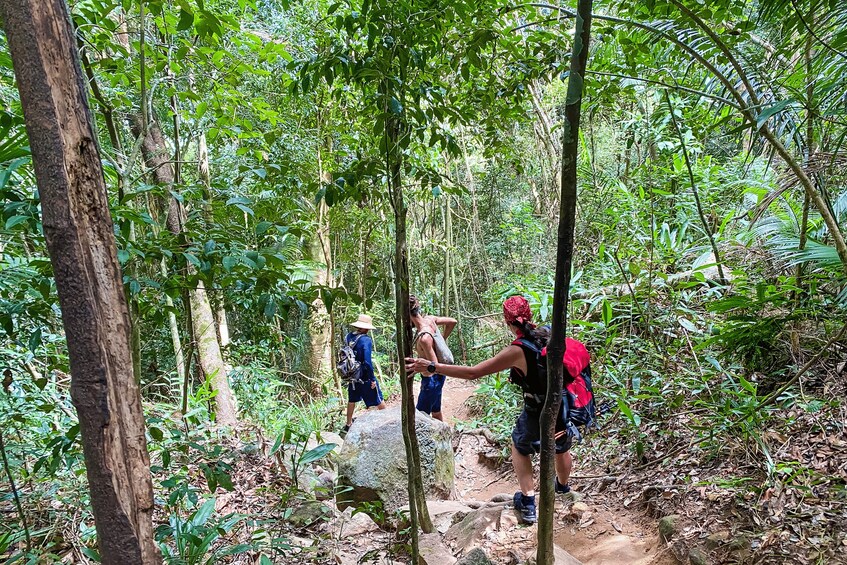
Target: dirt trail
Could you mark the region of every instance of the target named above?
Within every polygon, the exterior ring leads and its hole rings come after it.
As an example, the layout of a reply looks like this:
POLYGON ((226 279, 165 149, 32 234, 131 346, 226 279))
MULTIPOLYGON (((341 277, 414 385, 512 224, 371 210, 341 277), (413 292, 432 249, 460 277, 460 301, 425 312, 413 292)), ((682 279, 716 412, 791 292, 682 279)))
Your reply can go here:
MULTIPOLYGON (((589 508, 580 515, 571 511, 571 502, 563 502, 557 505, 555 542, 586 565, 667 565, 677 562, 659 543, 655 520, 638 511, 627 509, 620 500, 585 491, 583 501, 589 508)), ((499 493, 513 494, 518 484, 509 461, 500 464, 480 457, 480 453, 493 452, 492 446, 482 435, 460 434, 456 451, 456 492, 459 499, 485 501, 499 493)), ((473 395, 476 387, 475 383, 447 378, 442 399, 442 409, 449 424, 468 419, 467 400, 473 395)), ((575 451, 576 469, 584 474, 594 474, 589 470, 579 469, 579 447, 575 451)), ((574 480, 574 488, 580 490, 580 480, 574 480)))

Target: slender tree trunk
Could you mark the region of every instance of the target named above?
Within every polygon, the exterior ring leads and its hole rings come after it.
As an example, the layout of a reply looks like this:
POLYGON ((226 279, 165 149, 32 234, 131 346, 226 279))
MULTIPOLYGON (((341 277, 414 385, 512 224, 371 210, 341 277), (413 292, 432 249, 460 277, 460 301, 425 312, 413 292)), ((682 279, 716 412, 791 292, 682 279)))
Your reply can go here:
MULTIPOLYGON (((169 328, 174 349, 176 372, 181 378, 185 373, 185 360, 179 330, 177 318, 174 312, 174 303, 170 295, 165 294, 166 305, 168 308, 168 316, 169 328)), ((168 275, 166 263, 164 258, 161 259, 160 270, 162 277, 166 279, 168 275)))
POLYGON ((578 4, 563 126, 562 149, 562 176, 556 266, 554 290, 552 329, 548 349, 547 393, 541 416, 542 447, 541 452, 537 564, 542 565, 552 565, 554 561, 553 530, 555 495, 554 485, 555 475, 555 427, 558 413, 561 408, 563 384, 563 364, 571 269, 573 256, 577 189, 577 177, 580 117, 583 83, 587 62, 591 22, 592 0, 579 0, 578 4))
MULTIPOLYGON (((318 392, 325 379, 332 378, 336 389, 340 391, 342 389, 339 377, 332 367, 332 318, 323 299, 319 296, 312 303, 313 310, 310 317, 311 357, 310 367, 316 377, 320 377, 314 382, 318 392)), ((322 287, 332 287, 334 283, 332 275, 332 253, 329 232, 329 223, 328 208, 325 201, 321 200, 316 209, 316 232, 309 249, 312 260, 323 265, 316 273, 313 283, 322 287)), ((322 122, 318 117, 318 147, 317 151, 318 171, 318 180, 320 184, 328 184, 332 182, 331 175, 324 170, 322 149, 324 141, 323 137, 322 122)))
MULTIPOLYGON (((235 398, 228 381, 228 376, 218 340, 215 319, 208 295, 202 281, 198 279, 194 288, 189 291, 189 301, 197 348, 197 360, 205 378, 209 379, 215 393, 216 417, 218 422, 227 426, 237 425, 237 408, 235 398)), ((170 163, 162 132, 157 122, 153 122, 148 125, 142 144, 142 154, 157 183, 166 186, 172 186, 174 181, 174 170, 170 163)), ((168 230, 181 240, 185 241, 185 212, 180 201, 172 197, 168 202, 166 225, 168 230)), ((132 122, 135 134, 139 135, 143 132, 140 116, 134 116, 132 122)), ((193 268, 189 265, 185 267, 189 276, 196 274, 193 268)))
POLYGON ((709 241, 712 251, 714 255, 721 284, 726 285, 728 281, 725 276, 718 248, 715 241, 712 229, 706 218, 702 207, 697 188, 688 150, 681 130, 675 115, 675 109, 671 102, 669 93, 666 89, 664 93, 674 128, 680 142, 696 207, 704 231, 709 241))
MULTIPOLYGON (((807 117, 806 130, 806 159, 807 165, 815 151, 815 141, 814 98, 815 88, 813 76, 813 38, 810 32, 807 38, 804 56, 806 75, 806 111, 807 117)), ((801 251, 806 248, 810 200, 809 195, 805 194, 801 220, 799 228, 799 243, 798 247, 801 251)), ((812 0, 807 18, 807 25, 811 31, 815 27, 815 2, 812 0)), ((796 267, 796 287, 803 289, 804 266, 801 262, 796 267)))
POLYGON ((409 272, 406 230, 407 210, 403 195, 401 151, 399 146, 402 126, 399 118, 393 117, 386 120, 387 164, 389 175, 389 188, 395 223, 395 255, 394 262, 397 344, 398 363, 400 371, 402 426, 407 461, 410 516, 412 523, 412 551, 413 563, 417 563, 419 554, 418 535, 418 527, 426 533, 434 531, 425 500, 421 471, 419 447, 415 429, 416 411, 413 392, 412 379, 407 377, 403 367, 404 359, 411 356, 412 332, 409 302, 409 272))
POLYGON ((71 397, 79 418, 88 481, 102 562, 108 565, 161 563, 161 557, 152 535, 153 494, 140 393, 132 373, 129 312, 124 292, 101 162, 69 14, 64 0, 1 0, 0 12, 12 56, 42 204, 43 225, 58 292, 71 364, 71 397))

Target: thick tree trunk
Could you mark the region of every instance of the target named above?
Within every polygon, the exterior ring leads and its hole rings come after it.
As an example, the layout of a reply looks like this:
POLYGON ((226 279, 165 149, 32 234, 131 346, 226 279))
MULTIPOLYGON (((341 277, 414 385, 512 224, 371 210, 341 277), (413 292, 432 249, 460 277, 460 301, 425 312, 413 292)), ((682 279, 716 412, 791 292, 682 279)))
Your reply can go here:
POLYGON ((547 393, 541 416, 542 445, 539 490, 540 494, 537 561, 538 565, 552 565, 554 561, 553 530, 555 495, 554 485, 555 473, 555 424, 562 400, 563 378, 563 364, 571 268, 573 255, 577 190, 577 180, 579 129, 583 83, 587 61, 593 0, 579 0, 578 4, 563 127, 561 191, 557 254, 554 291, 552 329, 548 349, 547 393))
POLYGON ((101 162, 69 14, 64 0, 1 0, 0 10, 15 69, 42 203, 44 230, 55 276, 69 352, 72 378, 71 397, 79 417, 92 506, 103 564, 156 564, 162 561, 152 535, 153 495, 140 394, 132 373, 129 311, 124 293, 101 162))
MULTIPOLYGON (((215 317, 204 284, 199 279, 195 287, 189 291, 190 308, 197 346, 197 359, 204 376, 209 379, 215 392, 216 416, 218 422, 224 425, 231 426, 237 424, 237 408, 234 395, 228 381, 228 377, 217 336, 215 317)), ((142 153, 146 163, 157 183, 170 187, 174 181, 174 174, 161 129, 156 121, 149 124, 142 142, 142 153)), ((181 203, 175 198, 170 198, 168 204, 166 226, 169 231, 179 238, 185 239, 185 212, 181 203)), ((135 136, 140 135, 143 130, 141 116, 133 116, 132 124, 135 136)), ((189 264, 187 268, 189 275, 193 274, 193 269, 189 264)))

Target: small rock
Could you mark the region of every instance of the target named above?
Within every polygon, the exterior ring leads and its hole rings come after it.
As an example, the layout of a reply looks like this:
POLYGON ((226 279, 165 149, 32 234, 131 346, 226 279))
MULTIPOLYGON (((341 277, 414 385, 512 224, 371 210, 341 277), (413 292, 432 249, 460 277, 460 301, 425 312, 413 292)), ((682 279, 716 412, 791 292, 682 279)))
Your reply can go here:
POLYGON ((499 493, 490 498, 490 502, 509 502, 513 501, 514 495, 506 493, 499 493))
POLYGON ((450 527, 445 536, 445 540, 462 553, 466 552, 478 546, 480 542, 490 531, 495 531, 499 528, 502 508, 495 506, 480 509, 467 514, 463 520, 450 527))
POLYGON ((571 512, 576 514, 581 515, 588 511, 589 509, 588 505, 583 502, 575 502, 571 508, 571 512))
MULTIPOLYGON (((468 514, 474 510, 464 503, 456 501, 428 500, 427 505, 428 511, 436 531, 443 534, 454 524, 458 522, 468 514)), ((398 528, 403 529, 409 525, 408 515, 410 506, 406 505, 400 508, 402 518, 399 521, 398 528)))
POLYGON ((439 534, 433 533, 431 534, 421 534, 419 537, 419 565, 452 565, 456 563, 456 559, 442 541, 439 534))
POLYGON ((708 549, 715 549, 719 547, 728 541, 730 537, 730 531, 723 530, 710 534, 706 539, 705 544, 708 549))
POLYGON ((339 537, 355 537, 371 531, 376 531, 380 529, 370 516, 363 512, 353 513, 353 508, 347 508, 337 521, 339 525, 339 537))
POLYGON ((741 551, 746 550, 750 548, 750 541, 746 535, 742 533, 735 536, 729 541, 729 548, 734 551, 741 551))
POLYGON ((455 564, 458 565, 493 565, 493 563, 487 556, 483 550, 479 548, 475 548, 470 551, 455 564))
POLYGON ((500 518, 500 529, 503 531, 507 531, 512 529, 518 526, 519 521, 513 509, 506 508, 502 510, 500 518))
POLYGON ((288 522, 297 527, 306 527, 322 519, 331 519, 333 512, 331 508, 319 501, 315 500, 307 500, 295 509, 288 518, 288 522))
POLYGON ((586 497, 583 493, 572 490, 562 496, 561 495, 561 500, 566 503, 570 502, 575 504, 581 502, 586 497))
POLYGON ((663 517, 659 520, 658 529, 660 542, 667 543, 671 541, 677 531, 677 520, 679 519, 679 515, 674 514, 663 517))
POLYGON ((688 554, 690 565, 709 565, 710 561, 708 556, 702 549, 695 547, 690 549, 688 554))
POLYGON ((557 545, 554 545, 554 565, 583 565, 581 561, 580 561, 574 557, 568 552, 562 548, 557 545))
POLYGON ((317 476, 317 483, 314 487, 314 491, 315 497, 319 500, 329 500, 334 498, 334 490, 336 477, 331 471, 324 471, 317 476))

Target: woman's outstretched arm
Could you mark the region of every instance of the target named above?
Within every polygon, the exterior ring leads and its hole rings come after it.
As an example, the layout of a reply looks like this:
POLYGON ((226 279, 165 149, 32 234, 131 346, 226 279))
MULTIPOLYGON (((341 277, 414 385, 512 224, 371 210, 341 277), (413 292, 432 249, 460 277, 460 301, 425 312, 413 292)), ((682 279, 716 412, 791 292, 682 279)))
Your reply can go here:
MULTIPOLYGON (((435 373, 442 374, 450 377, 471 380, 494 374, 515 367, 525 370, 525 358, 521 348, 514 345, 509 345, 493 357, 473 366, 464 366, 435 363, 436 367, 435 373)), ((421 373, 425 375, 434 374, 427 370, 430 363, 428 359, 414 358, 406 358, 405 363, 407 374, 421 373)))

